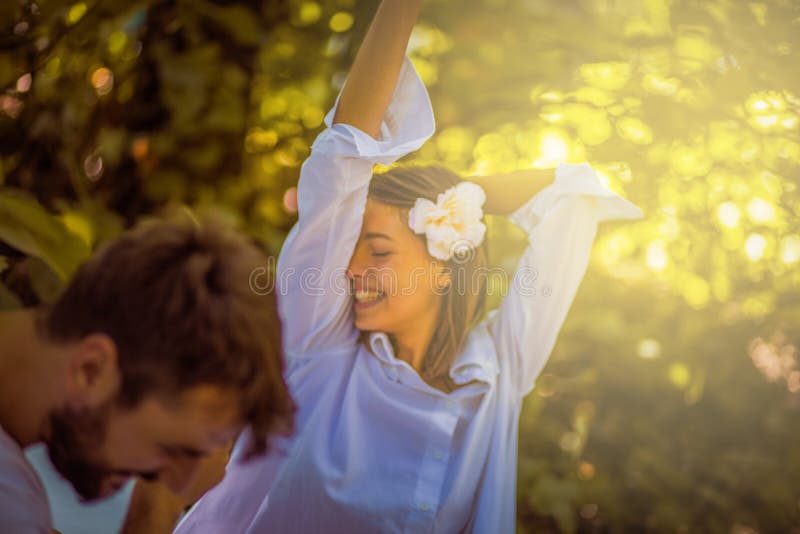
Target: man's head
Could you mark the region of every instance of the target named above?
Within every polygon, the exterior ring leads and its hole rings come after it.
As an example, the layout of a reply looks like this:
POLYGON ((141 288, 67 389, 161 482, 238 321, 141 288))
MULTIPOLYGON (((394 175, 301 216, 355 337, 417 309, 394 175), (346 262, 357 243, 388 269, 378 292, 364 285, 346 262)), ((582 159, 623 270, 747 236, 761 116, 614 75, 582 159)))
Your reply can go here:
POLYGON ((284 382, 280 330, 274 295, 252 291, 249 278, 254 269, 266 265, 266 259, 253 244, 217 223, 200 224, 162 221, 145 223, 112 241, 81 267, 59 299, 41 313, 37 326, 42 337, 64 354, 63 405, 54 410, 43 433, 54 464, 86 500, 108 495, 133 474, 160 479, 177 492, 190 482, 199 458, 232 440, 245 425, 253 427, 253 453, 264 452, 269 434, 290 432, 295 408, 284 382))

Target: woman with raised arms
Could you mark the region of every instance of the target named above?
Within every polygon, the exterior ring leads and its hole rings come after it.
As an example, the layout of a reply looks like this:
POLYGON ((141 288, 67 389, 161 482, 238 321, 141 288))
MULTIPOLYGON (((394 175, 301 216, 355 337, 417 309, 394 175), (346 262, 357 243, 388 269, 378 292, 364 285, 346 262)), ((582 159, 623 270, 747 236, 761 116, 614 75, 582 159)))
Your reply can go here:
POLYGON ((285 443, 284 452, 239 463, 250 436, 240 436, 223 481, 194 506, 176 532, 318 533, 439 532, 505 533, 514 531, 518 425, 521 405, 547 360, 585 272, 599 221, 611 219, 639 219, 641 209, 603 186, 589 164, 562 164, 552 170, 531 170, 467 180, 442 167, 395 167, 373 176, 374 164, 388 165, 420 147, 434 132, 434 119, 426 89, 404 52, 422 0, 384 0, 380 5, 336 103, 301 170, 298 188, 299 220, 286 239, 279 259, 277 276, 288 380, 299 409, 296 436, 285 443), (483 212, 505 215, 529 235, 529 243, 500 308, 485 314, 487 253, 483 212))

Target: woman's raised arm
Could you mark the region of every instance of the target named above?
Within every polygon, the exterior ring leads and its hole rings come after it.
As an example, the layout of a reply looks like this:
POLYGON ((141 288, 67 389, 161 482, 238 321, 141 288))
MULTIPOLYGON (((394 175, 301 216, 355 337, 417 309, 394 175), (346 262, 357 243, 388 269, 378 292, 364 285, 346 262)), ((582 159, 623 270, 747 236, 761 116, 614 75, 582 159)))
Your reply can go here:
POLYGON ((420 11, 422 0, 383 0, 380 5, 356 57, 342 92, 333 122, 351 125, 379 140, 382 121, 390 102, 397 83, 411 31, 420 11))
POLYGON ((288 359, 316 360, 320 354, 354 354, 358 335, 352 316, 352 301, 346 269, 359 236, 373 167, 377 163, 387 165, 418 148, 433 134, 435 127, 430 101, 425 87, 405 53, 407 43, 422 0, 385 0, 377 11, 346 82, 333 108, 325 117, 326 128, 313 143, 311 153, 302 166, 298 186, 298 222, 287 237, 278 260, 279 310, 283 326, 283 343, 288 359))

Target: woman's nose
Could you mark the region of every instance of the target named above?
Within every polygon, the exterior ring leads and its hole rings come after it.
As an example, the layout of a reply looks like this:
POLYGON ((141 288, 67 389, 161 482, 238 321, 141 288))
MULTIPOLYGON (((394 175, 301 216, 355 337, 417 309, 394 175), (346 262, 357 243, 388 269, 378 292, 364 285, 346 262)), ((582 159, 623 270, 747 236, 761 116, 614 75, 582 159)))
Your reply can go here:
POLYGON ((365 268, 363 259, 364 255, 359 249, 361 247, 357 246, 352 256, 346 270, 346 274, 348 278, 353 279, 358 276, 361 276, 365 268))

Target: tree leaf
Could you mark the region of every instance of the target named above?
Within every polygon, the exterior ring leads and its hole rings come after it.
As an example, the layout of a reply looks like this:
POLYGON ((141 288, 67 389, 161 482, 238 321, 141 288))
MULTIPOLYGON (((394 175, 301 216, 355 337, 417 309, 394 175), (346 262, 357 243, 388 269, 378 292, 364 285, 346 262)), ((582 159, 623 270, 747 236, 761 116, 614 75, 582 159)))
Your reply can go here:
POLYGON ((22 304, 18 297, 12 292, 0 281, 0 311, 7 310, 17 309, 22 307, 22 304))
POLYGON ((0 191, 0 240, 12 247, 24 253, 41 259, 62 281, 66 281, 71 274, 90 254, 88 246, 79 238, 70 232, 58 218, 50 214, 31 196, 24 192, 14 189, 6 188, 0 191))

